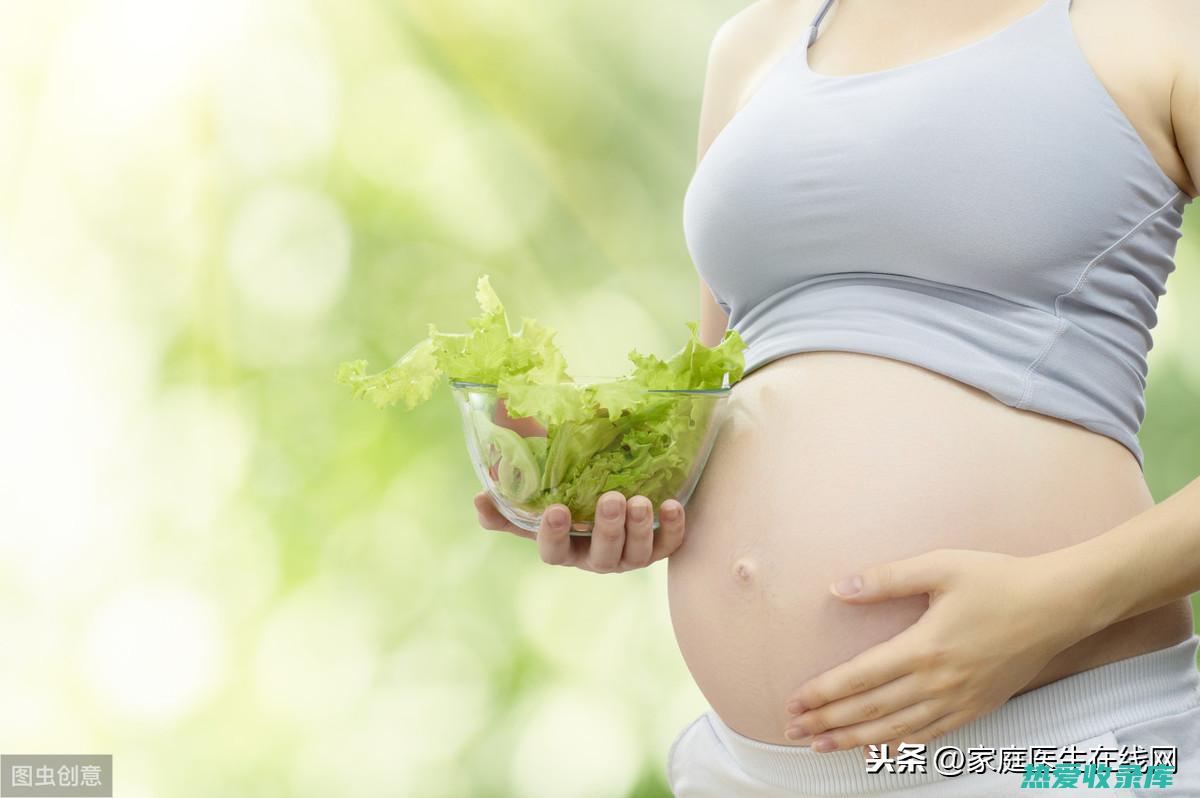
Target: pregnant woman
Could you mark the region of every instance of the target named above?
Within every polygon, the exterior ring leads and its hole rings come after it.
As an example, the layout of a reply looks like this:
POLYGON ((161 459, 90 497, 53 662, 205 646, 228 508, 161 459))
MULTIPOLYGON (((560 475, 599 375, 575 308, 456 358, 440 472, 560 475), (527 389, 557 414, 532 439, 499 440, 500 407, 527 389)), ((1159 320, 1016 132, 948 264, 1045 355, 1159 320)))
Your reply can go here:
MULTIPOLYGON (((1180 763, 1172 786, 1152 793, 1200 796, 1200 680, 1188 593, 1200 584, 1200 480, 1156 507, 1145 482, 1138 439, 1152 326, 1200 169, 1200 8, 1193 0, 1010 0, 977 4, 953 0, 758 0, 724 25, 713 42, 702 109, 699 164, 684 200, 684 229, 701 282, 703 338, 713 345, 729 327, 748 342, 746 377, 733 389, 727 419, 686 515, 673 502, 662 507, 663 529, 651 537, 645 497, 603 496, 591 545, 567 539, 564 507, 547 513, 537 541, 544 560, 605 571, 641 566, 669 554, 669 601, 678 644, 711 709, 682 731, 669 753, 668 776, 676 796, 1026 795, 1020 774, 866 774, 859 745, 907 741, 960 746, 1177 745, 1180 763), (832 596, 829 585, 855 575, 891 600, 855 602, 832 596)), ((476 501, 484 526, 509 529, 482 495, 476 501)))

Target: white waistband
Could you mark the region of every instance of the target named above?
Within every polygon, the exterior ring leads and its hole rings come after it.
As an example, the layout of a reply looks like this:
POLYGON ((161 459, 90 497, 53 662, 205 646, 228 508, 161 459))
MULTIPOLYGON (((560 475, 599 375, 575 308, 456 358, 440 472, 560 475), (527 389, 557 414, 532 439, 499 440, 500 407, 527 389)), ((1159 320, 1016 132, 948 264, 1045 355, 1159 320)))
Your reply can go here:
MULTIPOLYGON (((1175 645, 1082 671, 1014 697, 997 709, 930 742, 929 752, 943 746, 956 746, 965 752, 970 747, 999 747, 1063 746, 1097 737, 1105 732, 1200 706, 1200 675, 1196 660, 1200 636, 1195 634, 1175 645)), ((859 749, 817 754, 807 746, 786 746, 757 741, 733 731, 711 710, 708 715, 715 731, 740 767, 751 776, 781 788, 825 796, 880 794, 901 788, 947 780, 932 767, 928 773, 868 774, 859 749)))

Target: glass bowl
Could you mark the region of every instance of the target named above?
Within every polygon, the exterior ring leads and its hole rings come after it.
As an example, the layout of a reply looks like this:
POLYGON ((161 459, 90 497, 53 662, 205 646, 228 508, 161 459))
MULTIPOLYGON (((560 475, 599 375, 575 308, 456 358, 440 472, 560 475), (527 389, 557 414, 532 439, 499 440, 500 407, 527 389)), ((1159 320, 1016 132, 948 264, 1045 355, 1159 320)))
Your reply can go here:
MULTIPOLYGON (((536 417, 510 418, 495 385, 455 380, 449 381, 461 415, 468 453, 480 482, 501 513, 517 527, 536 532, 544 509, 559 502, 571 509, 572 535, 591 535, 597 497, 612 489, 628 497, 644 494, 653 504, 653 529, 658 530, 660 504, 670 498, 686 506, 713 447, 731 388, 684 390, 637 390, 637 408, 611 417, 604 411, 592 419, 563 422, 546 428, 536 417)), ((565 390, 577 390, 611 380, 600 378, 558 386, 565 390)))

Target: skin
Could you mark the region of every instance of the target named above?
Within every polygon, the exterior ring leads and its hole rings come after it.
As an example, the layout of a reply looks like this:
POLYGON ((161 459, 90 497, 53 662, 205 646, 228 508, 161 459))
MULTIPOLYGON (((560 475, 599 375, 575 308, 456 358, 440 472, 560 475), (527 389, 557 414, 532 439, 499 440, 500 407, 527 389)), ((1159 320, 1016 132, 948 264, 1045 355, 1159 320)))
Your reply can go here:
MULTIPOLYGON (((777 733, 819 752, 886 742, 927 742, 1003 704, 1012 696, 1083 669, 1170 644, 1148 632, 1167 617, 1150 611, 1186 603, 1186 595, 1200 588, 1200 483, 1199 479, 1166 500, 1091 538, 1047 552, 1021 554, 939 547, 916 556, 868 564, 858 571, 865 585, 854 597, 831 596, 839 604, 884 606, 896 599, 927 596, 929 609, 898 634, 799 684, 779 712, 791 721, 777 733)), ((1200 47, 1200 5, 1191 0, 1146 0, 1133 14, 1124 0, 1075 0, 1070 15, 1082 52, 1167 176, 1191 196, 1197 195, 1195 175, 1200 175, 1200 47)), ((1041 0, 1013 1, 1003 16, 977 12, 984 6, 951 0, 841 0, 830 10, 809 56, 814 71, 832 75, 873 71, 927 58, 978 39, 1038 6, 1041 0)), ((815 0, 758 0, 722 26, 710 49, 700 121, 698 160, 724 126, 753 95, 762 76, 802 33, 818 4, 815 0)), ((560 533, 538 532, 543 559, 597 570, 622 566, 630 522, 610 524, 609 541, 595 563, 587 540, 564 542, 560 533), (553 553, 548 560, 540 538, 544 535, 553 553)), ((701 338, 710 346, 718 342, 729 320, 701 280, 701 338)), ((505 528, 485 498, 476 497, 482 523, 489 528, 505 528)), ((681 523, 671 552, 692 558, 681 523)))
MULTIPOLYGON (((855 595, 843 598, 831 584, 831 594, 850 604, 864 604, 923 594, 929 595, 929 609, 907 630, 799 686, 786 707, 794 717, 784 735, 824 752, 880 743, 926 743, 996 708, 1022 690, 1060 652, 1112 624, 1186 596, 1200 587, 1200 480, 1194 481, 1171 498, 1097 538, 1047 554, 1027 558, 991 552, 944 549, 866 569, 860 576, 865 586, 855 595), (994 601, 995 595, 1011 597, 1001 604, 994 601), (1128 573, 1140 574, 1137 580, 1121 578, 1128 573)), ((1116 79, 1105 83, 1167 174, 1192 197, 1198 193, 1192 175, 1200 174, 1200 47, 1200 5, 1193 2, 1161 0, 1115 18, 1137 29, 1168 57, 1149 59, 1138 46, 1120 48, 1090 59, 1100 79, 1127 70, 1146 75, 1140 96, 1113 88, 1129 84, 1116 79)), ((848 75, 917 59, 891 58, 882 40, 856 48, 821 37, 809 53, 816 72, 848 75), (851 68, 821 59, 822 43, 854 62, 851 68), (875 62, 859 56, 877 54, 875 62)), ((1106 36, 1105 0, 1077 2, 1071 14, 1086 55, 1089 28, 1098 40, 1106 36)), ((889 24, 879 4, 862 3, 863 13, 841 27, 865 38, 872 20, 879 36, 889 24)), ((759 3, 757 16, 745 20, 746 29, 764 25, 773 14, 788 16, 802 3, 759 3)), ((702 285, 702 302, 711 329, 722 325, 725 316, 702 285)), ((915 0, 901 5, 905 14, 941 6, 915 0)), ((723 54, 722 63, 736 62, 738 57, 723 54)), ((726 69, 717 80, 734 80, 726 69)))
MULTIPOLYGON (((660 528, 656 535, 653 528, 652 504, 647 497, 639 495, 627 499, 618 491, 609 491, 598 498, 593 531, 590 536, 570 536, 571 522, 569 509, 561 504, 550 505, 543 514, 538 532, 533 534, 513 524, 501 514, 486 491, 476 494, 474 501, 480 525, 487 529, 506 532, 537 541, 540 558, 548 564, 576 567, 598 573, 616 573, 642 568, 673 553, 682 542, 685 523, 684 509, 678 501, 670 499, 660 505, 660 528)), ((497 403, 494 423, 514 430, 523 436, 544 436, 547 430, 533 418, 511 418, 504 403, 501 399, 497 403)))
POLYGON ((597 573, 616 573, 643 568, 672 554, 683 541, 685 522, 684 508, 676 500, 666 500, 660 507, 660 528, 656 534, 652 527, 652 503, 644 496, 625 497, 617 491, 609 491, 598 498, 595 524, 591 536, 570 536, 570 511, 562 504, 551 505, 544 513, 538 532, 533 534, 510 523, 496 508, 489 496, 483 492, 476 494, 474 501, 480 525, 486 529, 506 532, 537 541, 539 557, 547 564, 574 567, 597 573))
POLYGON ((1066 548, 1027 558, 987 552, 945 549, 871 568, 830 585, 831 594, 850 604, 867 604, 927 593, 930 607, 919 621, 895 637, 810 680, 795 692, 787 710, 800 713, 788 728, 812 737, 813 750, 824 752, 874 744, 925 743, 1003 704, 1061 650, 1104 628, 1200 590, 1200 479, 1196 479, 1166 500, 1100 536, 1066 548))

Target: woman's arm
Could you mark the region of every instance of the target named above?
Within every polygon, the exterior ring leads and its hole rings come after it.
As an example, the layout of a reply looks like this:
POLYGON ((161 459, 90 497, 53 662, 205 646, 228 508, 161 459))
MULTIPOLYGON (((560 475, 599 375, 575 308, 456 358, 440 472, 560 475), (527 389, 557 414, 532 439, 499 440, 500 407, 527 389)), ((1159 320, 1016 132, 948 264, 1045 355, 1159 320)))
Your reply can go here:
POLYGON ((928 593, 931 606, 915 624, 888 640, 808 681, 791 696, 786 709, 794 716, 785 733, 794 740, 811 739, 814 750, 827 751, 881 743, 925 743, 998 707, 1025 685, 1060 651, 1111 625, 1200 590, 1200 478, 1166 500, 1095 538, 1045 554, 1023 557, 979 551, 944 549, 866 569, 830 585, 831 593, 847 603, 863 604, 928 593))
POLYGON ((1087 574, 1084 585, 1097 630, 1200 591, 1200 479, 1196 479, 1169 498, 1102 535, 1041 556, 1061 573, 1082 571, 1087 574))
POLYGON ((701 343, 710 347, 715 347, 720 343, 728 324, 729 317, 716 301, 706 282, 700 280, 700 324, 699 335, 701 343))
POLYGON ((1195 44, 1200 36, 1200 5, 1191 0, 1175 0, 1173 10, 1181 24, 1172 27, 1178 38, 1174 50, 1178 55, 1179 62, 1171 94, 1171 118, 1177 145, 1190 177, 1191 186, 1182 186, 1194 196, 1200 193, 1200 48, 1195 44))

